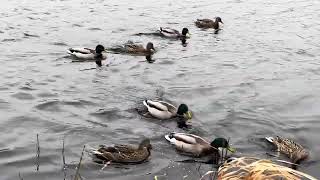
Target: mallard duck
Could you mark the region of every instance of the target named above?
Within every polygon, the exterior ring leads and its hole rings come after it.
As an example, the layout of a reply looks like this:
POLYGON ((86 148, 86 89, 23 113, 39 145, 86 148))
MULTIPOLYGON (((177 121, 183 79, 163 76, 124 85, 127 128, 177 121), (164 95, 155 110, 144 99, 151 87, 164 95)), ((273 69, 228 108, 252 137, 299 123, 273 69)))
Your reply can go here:
POLYGON ((291 159, 293 163, 298 164, 302 161, 308 158, 309 154, 307 150, 304 147, 290 139, 284 138, 277 136, 275 137, 266 137, 266 140, 273 144, 274 144, 277 149, 277 151, 286 155, 291 159))
MULTIPOLYGON (((285 180, 315 180, 317 179, 305 173, 283 166, 276 164, 269 160, 264 159, 260 159, 252 157, 243 157, 239 158, 233 158, 229 160, 225 161, 225 163, 219 167, 217 180, 233 180, 237 179, 246 180, 274 180, 278 179, 285 180)), ((201 180, 209 180, 210 176, 210 171, 206 176, 202 177, 201 180)))
POLYGON ((105 50, 104 46, 100 45, 97 45, 95 49, 95 50, 87 48, 69 48, 67 52, 69 54, 78 59, 83 60, 103 60, 107 58, 106 54, 102 52, 105 52, 105 50))
POLYGON ((195 23, 196 26, 200 28, 212 28, 216 30, 220 29, 220 25, 221 27, 220 23, 222 23, 223 25, 223 23, 220 17, 216 17, 215 20, 216 21, 214 21, 210 19, 197 19, 197 21, 195 23))
POLYGON ((154 46, 152 42, 148 42, 146 46, 146 48, 145 48, 141 45, 132 43, 128 43, 124 46, 127 52, 128 53, 137 54, 146 55, 150 55, 154 53, 155 51, 155 50, 154 46))
POLYGON ((159 31, 161 36, 169 38, 178 38, 183 39, 190 38, 190 36, 188 28, 183 28, 181 33, 177 30, 166 27, 160 27, 160 30, 159 31))
POLYGON ((210 143, 206 140, 203 138, 193 134, 181 133, 170 133, 169 135, 165 135, 166 140, 167 140, 172 144, 174 145, 176 149, 188 155, 198 157, 205 156, 211 154, 218 153, 219 155, 219 148, 225 148, 231 152, 235 152, 235 149, 230 147, 228 141, 224 138, 216 138, 210 143))
POLYGON ((123 46, 116 46, 112 48, 108 48, 108 51, 116 53, 120 53, 136 55, 146 56, 151 55, 155 52, 155 50, 154 46, 152 42, 148 42, 146 46, 146 48, 144 48, 141 44, 137 44, 131 41, 127 41, 123 46))
POLYGON ((177 108, 173 105, 167 102, 154 100, 147 100, 143 101, 144 106, 147 107, 148 113, 146 113, 154 117, 162 120, 169 119, 175 117, 182 117, 186 119, 187 120, 192 119, 192 114, 189 110, 187 105, 185 104, 180 104, 178 108, 177 108))
POLYGON ((116 145, 112 147, 106 147, 102 145, 101 145, 99 149, 95 150, 92 151, 92 155, 93 154, 99 159, 103 161, 109 162, 126 163, 141 163, 147 160, 151 154, 151 151, 152 147, 149 139, 145 139, 139 144, 138 148, 131 145, 116 145))

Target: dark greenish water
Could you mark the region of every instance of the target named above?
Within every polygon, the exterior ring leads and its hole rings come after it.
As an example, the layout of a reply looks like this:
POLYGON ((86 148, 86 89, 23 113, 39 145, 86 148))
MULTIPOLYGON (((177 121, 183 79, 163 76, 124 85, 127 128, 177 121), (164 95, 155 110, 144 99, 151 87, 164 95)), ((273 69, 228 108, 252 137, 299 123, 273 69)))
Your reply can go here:
POLYGON ((40 0, 28 1, 11 0, 2 3, 0 9, 0 115, 0 180, 17 180, 19 172, 25 180, 55 180, 64 178, 61 150, 64 137, 67 180, 73 175, 84 145, 95 147, 100 144, 129 143, 137 143, 144 137, 149 137, 153 146, 151 160, 145 164, 121 166, 112 165, 101 171, 102 166, 94 163, 86 152, 84 156, 80 172, 84 179, 97 180, 103 179, 132 180, 151 179, 156 175, 164 179, 199 179, 200 175, 211 169, 210 165, 188 164, 174 162, 188 158, 178 154, 165 140, 163 136, 172 131, 184 131, 176 128, 176 124, 141 118, 133 109, 141 104, 143 99, 161 97, 176 104, 187 103, 194 114, 193 131, 210 140, 217 136, 230 137, 239 157, 246 155, 267 158, 267 143, 261 139, 266 136, 279 135, 293 139, 309 149, 311 154, 310 159, 302 164, 299 170, 320 178, 320 141, 319 136, 320 120, 320 65, 319 61, 320 49, 320 1, 314 0, 295 1, 291 0, 248 0, 212 1, 208 0, 192 1, 176 0, 151 1, 103 0, 90 1, 78 0, 40 0), (127 56, 118 54, 109 54, 110 66, 95 70, 80 71, 95 66, 93 62, 73 63, 66 55, 66 50, 70 47, 94 47, 99 43, 109 47, 125 42, 130 40, 145 44, 151 40, 158 51, 153 58, 155 62, 151 64, 144 62, 144 57, 127 56), (184 48, 179 41, 173 41, 150 36, 131 36, 136 33, 154 31, 160 26, 167 26, 178 29, 188 27, 192 36, 184 48), (210 30, 202 30, 195 27, 193 22, 198 18, 212 18, 219 15, 225 23, 224 30, 217 34, 210 30), (39 134, 40 147, 39 172, 36 171, 36 134, 39 134))

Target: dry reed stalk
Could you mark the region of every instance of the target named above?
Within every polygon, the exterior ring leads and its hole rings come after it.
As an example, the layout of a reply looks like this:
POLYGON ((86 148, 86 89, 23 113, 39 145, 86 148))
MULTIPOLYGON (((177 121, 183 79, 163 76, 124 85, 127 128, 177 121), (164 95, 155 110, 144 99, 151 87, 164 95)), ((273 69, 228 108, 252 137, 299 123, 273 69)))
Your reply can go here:
POLYGON ((74 177, 74 180, 78 180, 79 178, 82 179, 81 175, 78 173, 80 173, 80 169, 83 157, 85 148, 85 144, 83 147, 83 148, 79 162, 78 166, 77 167, 76 173, 74 177))
POLYGON ((19 171, 19 180, 23 180, 22 176, 21 175, 19 171))
POLYGON ((66 180, 66 170, 65 155, 65 138, 63 138, 62 150, 62 154, 63 168, 64 176, 64 180, 66 180))
POLYGON ((40 147, 39 138, 39 134, 37 134, 37 138, 36 151, 37 155, 36 153, 36 170, 39 171, 40 163, 40 147))

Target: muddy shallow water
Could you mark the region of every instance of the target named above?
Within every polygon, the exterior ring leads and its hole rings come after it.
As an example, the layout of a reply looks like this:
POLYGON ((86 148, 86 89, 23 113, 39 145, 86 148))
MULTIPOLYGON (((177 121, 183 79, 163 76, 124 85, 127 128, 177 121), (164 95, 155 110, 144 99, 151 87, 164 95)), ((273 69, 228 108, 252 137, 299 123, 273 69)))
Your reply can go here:
POLYGON ((133 109, 141 104, 144 99, 160 97, 176 104, 187 103, 192 110, 194 115, 192 131, 210 140, 217 136, 230 137, 233 146, 237 148, 237 155, 246 155, 273 158, 266 155, 269 147, 262 138, 266 136, 279 135, 291 138, 308 148, 311 154, 310 159, 301 165, 300 170, 316 177, 320 177, 320 142, 319 135, 320 121, 319 69, 320 41, 320 2, 311 0, 294 1, 290 0, 271 1, 249 0, 211 1, 207 0, 195 1, 154 1, 100 0, 88 2, 83 0, 23 1, 14 0, 2 3, 0 10, 0 48, 1 52, 0 81, 0 179, 7 180, 18 179, 19 172, 24 179, 63 179, 62 157, 61 152, 63 139, 65 138, 66 174, 68 180, 75 172, 75 168, 80 157, 83 145, 94 147, 100 144, 129 143, 136 144, 142 137, 149 137, 153 145, 151 160, 145 164, 123 166, 113 165, 101 171, 102 166, 92 162, 90 157, 85 153, 80 173, 86 179, 151 179, 156 175, 164 179, 198 179, 200 175, 211 169, 211 165, 188 164, 174 162, 187 158, 176 153, 163 137, 167 132, 180 131, 173 122, 161 122, 140 117, 133 109), (151 40, 158 52, 153 56, 154 64, 146 63, 144 58, 117 54, 109 54, 110 66, 97 69, 81 71, 95 66, 93 62, 75 63, 66 55, 66 48, 83 46, 92 47, 99 43, 109 47, 130 40, 145 44, 151 40), (160 26, 167 26, 178 29, 188 27, 192 35, 185 48, 180 42, 149 36, 132 36, 136 33, 154 31, 160 26), (217 35, 211 30, 202 30, 195 27, 193 22, 198 18, 212 18, 219 15, 225 23, 223 30, 217 35), (36 134, 39 134, 40 150, 39 171, 36 171, 36 134))

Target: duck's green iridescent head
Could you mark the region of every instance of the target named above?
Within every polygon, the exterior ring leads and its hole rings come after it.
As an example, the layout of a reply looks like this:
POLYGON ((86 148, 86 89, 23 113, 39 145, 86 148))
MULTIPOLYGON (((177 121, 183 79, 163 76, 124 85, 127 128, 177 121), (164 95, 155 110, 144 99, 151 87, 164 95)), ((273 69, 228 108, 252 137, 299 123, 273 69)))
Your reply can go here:
POLYGON ((181 34, 186 37, 189 38, 190 38, 190 34, 188 28, 184 28, 183 27, 182 32, 181 34))
POLYGON ((104 46, 100 45, 97 45, 95 49, 96 53, 100 54, 101 53, 104 51, 105 51, 105 50, 104 46))
POLYGON ((215 138, 211 143, 210 145, 213 147, 218 148, 216 149, 221 148, 225 148, 229 151, 233 153, 235 152, 235 149, 230 147, 229 143, 228 142, 225 138, 215 138))
POLYGON ((152 42, 148 42, 146 48, 146 50, 150 51, 151 53, 155 52, 155 50, 154 46, 152 42))
POLYGON ((188 110, 188 106, 186 104, 183 104, 179 105, 177 112, 178 117, 179 116, 183 116, 186 120, 187 118, 187 120, 192 119, 192 113, 188 110))
POLYGON ((216 17, 216 21, 215 19, 216 22, 221 22, 223 25, 223 23, 220 17, 216 17))

